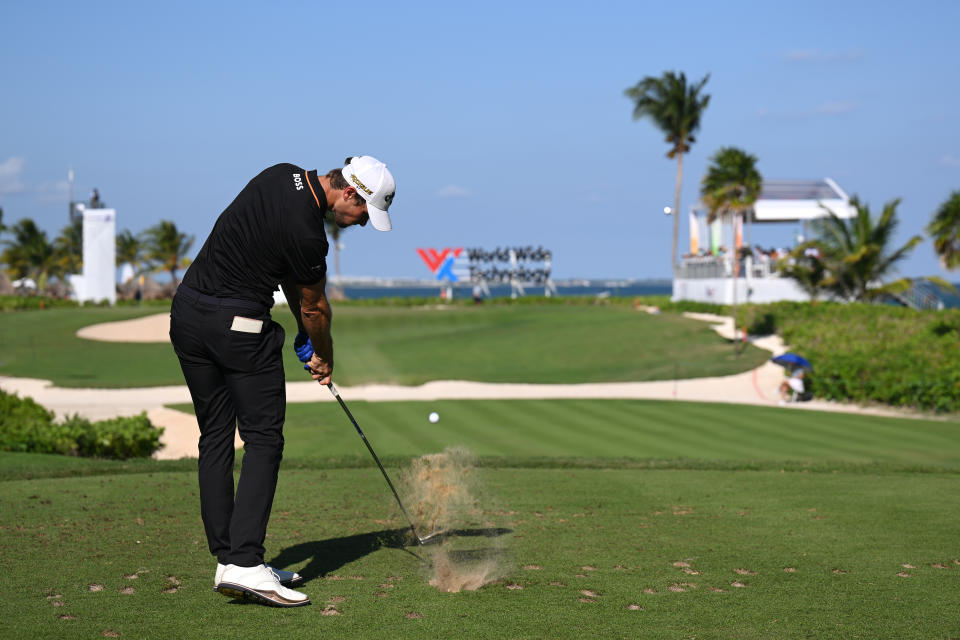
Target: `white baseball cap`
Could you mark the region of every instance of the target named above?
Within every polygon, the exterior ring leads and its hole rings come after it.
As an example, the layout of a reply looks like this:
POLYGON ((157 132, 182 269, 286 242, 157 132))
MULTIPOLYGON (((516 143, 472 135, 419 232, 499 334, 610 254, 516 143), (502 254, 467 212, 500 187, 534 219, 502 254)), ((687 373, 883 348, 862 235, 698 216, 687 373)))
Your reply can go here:
POLYGON ((342 174, 349 185, 355 188, 362 199, 366 201, 370 221, 373 227, 380 231, 388 231, 392 229, 391 221, 388 213, 388 209, 394 198, 396 186, 394 178, 384 163, 370 156, 358 156, 350 159, 349 163, 342 170, 342 174))

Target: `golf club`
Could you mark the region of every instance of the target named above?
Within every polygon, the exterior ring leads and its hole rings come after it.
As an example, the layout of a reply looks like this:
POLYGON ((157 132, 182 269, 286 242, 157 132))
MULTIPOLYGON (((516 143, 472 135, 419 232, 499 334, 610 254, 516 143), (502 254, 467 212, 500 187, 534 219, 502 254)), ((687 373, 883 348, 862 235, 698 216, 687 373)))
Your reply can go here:
POLYGON ((420 536, 412 520, 404 506, 393 484, 378 457, 355 419, 341 397, 336 387, 330 382, 327 386, 338 402, 360 436, 379 468, 391 490, 401 510, 409 523, 412 532, 418 543, 422 546, 442 541, 442 532, 437 532, 424 536, 420 536))

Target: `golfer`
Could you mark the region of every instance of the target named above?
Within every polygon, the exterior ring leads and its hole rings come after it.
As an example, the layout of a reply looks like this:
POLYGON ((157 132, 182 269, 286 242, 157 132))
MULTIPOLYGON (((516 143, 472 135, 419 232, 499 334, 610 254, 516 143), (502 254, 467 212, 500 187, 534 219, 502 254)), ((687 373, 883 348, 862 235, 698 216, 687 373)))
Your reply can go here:
POLYGON ((170 337, 189 388, 200 427, 198 472, 202 518, 210 551, 217 559, 214 589, 229 596, 251 598, 270 605, 288 607, 310 604, 307 595, 283 586, 300 582, 300 575, 264 565, 264 542, 284 446, 285 382, 281 353, 285 332, 270 316, 274 292, 280 284, 300 330, 293 347, 314 378, 323 384, 330 382, 334 364, 331 334, 331 309, 325 294, 327 242, 323 221, 327 215, 341 228, 368 223, 381 232, 392 229, 388 211, 395 192, 395 181, 385 165, 371 156, 347 158, 345 165, 322 176, 290 164, 277 164, 254 177, 223 212, 180 285, 172 301, 170 337), (243 466, 235 492, 233 478, 235 428, 244 442, 243 466))

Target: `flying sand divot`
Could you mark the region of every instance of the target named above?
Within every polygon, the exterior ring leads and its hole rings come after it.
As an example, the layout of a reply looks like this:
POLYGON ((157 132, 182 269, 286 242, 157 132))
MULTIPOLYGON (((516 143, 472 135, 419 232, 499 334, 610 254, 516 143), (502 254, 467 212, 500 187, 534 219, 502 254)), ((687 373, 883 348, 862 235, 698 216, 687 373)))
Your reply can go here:
POLYGON ((403 502, 409 506, 411 517, 417 522, 418 530, 426 534, 438 532, 455 533, 445 537, 441 544, 420 547, 430 571, 430 584, 442 591, 457 592, 464 590, 475 590, 499 578, 505 573, 504 564, 505 555, 502 542, 494 535, 484 536, 482 527, 489 527, 489 523, 480 522, 481 513, 475 493, 477 479, 473 471, 473 456, 465 448, 448 448, 442 453, 425 455, 412 461, 410 467, 402 472, 399 483, 403 502), (476 532, 481 535, 456 535, 466 531, 476 532), (482 548, 478 548, 478 541, 482 541, 482 548))

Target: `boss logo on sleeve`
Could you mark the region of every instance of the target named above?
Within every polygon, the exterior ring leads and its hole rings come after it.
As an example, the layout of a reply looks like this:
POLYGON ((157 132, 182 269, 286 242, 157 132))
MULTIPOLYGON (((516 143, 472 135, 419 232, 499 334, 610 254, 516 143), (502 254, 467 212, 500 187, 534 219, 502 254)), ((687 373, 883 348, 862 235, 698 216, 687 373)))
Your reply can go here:
POLYGON ((305 189, 302 182, 301 175, 297 173, 294 173, 293 176, 295 188, 297 191, 305 189))

